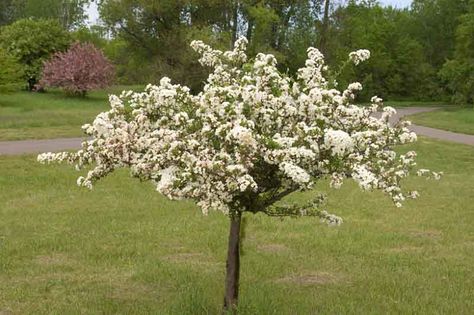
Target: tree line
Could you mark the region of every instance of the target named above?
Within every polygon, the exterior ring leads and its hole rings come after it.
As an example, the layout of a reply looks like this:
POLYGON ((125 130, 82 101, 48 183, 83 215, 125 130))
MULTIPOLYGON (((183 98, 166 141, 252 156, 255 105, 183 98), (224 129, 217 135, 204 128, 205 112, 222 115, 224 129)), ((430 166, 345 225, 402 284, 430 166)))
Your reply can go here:
POLYGON ((199 39, 221 49, 228 49, 238 36, 246 36, 249 42, 249 55, 253 56, 258 52, 272 53, 278 58, 280 71, 293 75, 305 60, 307 46, 317 47, 323 52, 329 65, 342 85, 361 77, 364 88, 359 101, 367 100, 375 91, 385 99, 450 100, 463 104, 474 102, 474 0, 413 0, 411 8, 403 9, 382 6, 375 0, 178 0, 97 0, 102 25, 90 27, 84 26, 86 0, 49 0, 52 10, 45 10, 33 0, 4 0, 0 6, 0 24, 4 30, 16 20, 28 17, 52 19, 68 32, 73 40, 88 41, 98 46, 115 65, 118 83, 129 84, 156 82, 165 75, 196 90, 201 88, 208 71, 196 63, 194 53, 188 46, 192 39, 199 39), (349 52, 361 48, 369 49, 372 53, 371 61, 356 69, 350 67, 338 69, 334 66, 346 59, 349 52))

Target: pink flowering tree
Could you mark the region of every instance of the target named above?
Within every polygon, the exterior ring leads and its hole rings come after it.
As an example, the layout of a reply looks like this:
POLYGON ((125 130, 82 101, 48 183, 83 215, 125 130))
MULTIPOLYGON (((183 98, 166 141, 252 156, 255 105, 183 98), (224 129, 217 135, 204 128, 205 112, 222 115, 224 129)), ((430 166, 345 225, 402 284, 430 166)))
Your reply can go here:
MULTIPOLYGON (((172 199, 194 199, 204 214, 214 210, 220 211, 229 217, 230 223, 226 269, 224 310, 237 310, 240 264, 239 246, 242 215, 246 213, 262 213, 272 216, 314 216, 331 225, 340 225, 343 219, 326 211, 323 196, 315 193, 313 200, 304 204, 287 203, 284 197, 296 191, 311 190, 318 181, 329 177, 331 187, 338 189, 347 178, 352 178, 364 190, 383 190, 399 207, 406 198, 417 198, 418 192, 404 190, 401 186, 402 180, 410 174, 415 165, 415 152, 411 151, 401 155, 394 151, 395 146, 415 141, 417 136, 407 128, 408 122, 403 121, 392 127, 388 118, 396 112, 392 107, 381 107, 381 99, 374 97, 370 106, 360 107, 352 104, 356 94, 362 87, 360 83, 351 83, 343 92, 333 88, 335 82, 325 79, 326 68, 322 54, 316 48, 309 48, 307 61, 294 78, 278 72, 276 59, 272 55, 258 54, 254 61, 248 61, 245 52, 247 40, 243 38, 236 41, 234 50, 224 52, 213 49, 200 41, 194 41, 191 45, 200 55, 200 63, 213 69, 202 92, 194 96, 186 86, 171 83, 170 79, 164 77, 158 86, 150 85, 142 92, 125 91, 119 96, 110 96, 111 109, 98 115, 93 123, 82 126, 89 138, 78 152, 46 153, 37 156, 40 163, 63 162, 75 164, 78 169, 91 166, 86 175, 78 178, 77 185, 89 188, 97 181, 118 168, 129 167, 132 175, 152 182, 160 193, 172 199), (380 109, 383 113, 379 119, 372 115, 380 109)), ((368 50, 360 50, 350 54, 349 60, 357 65, 369 58, 368 50)), ((420 169, 417 174, 439 178, 440 174, 420 169)))
POLYGON ((75 43, 65 52, 56 53, 49 61, 45 62, 39 86, 44 87, 58 87, 64 89, 68 94, 85 96, 87 91, 104 88, 108 86, 112 83, 114 72, 113 67, 101 50, 97 49, 93 44, 87 43, 75 43))

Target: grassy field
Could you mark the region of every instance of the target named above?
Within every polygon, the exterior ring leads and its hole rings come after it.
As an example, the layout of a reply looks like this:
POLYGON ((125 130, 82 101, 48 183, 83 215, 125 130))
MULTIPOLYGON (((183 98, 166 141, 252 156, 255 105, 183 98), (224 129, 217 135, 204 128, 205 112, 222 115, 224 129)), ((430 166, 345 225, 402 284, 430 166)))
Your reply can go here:
POLYGON ((453 107, 451 108, 445 108, 432 112, 422 113, 410 116, 407 119, 412 121, 413 123, 425 126, 446 130, 461 133, 470 134, 474 135, 474 108, 465 108, 453 107))
MULTIPOLYGON (((441 101, 414 101, 412 100, 394 101, 389 100, 382 103, 386 106, 399 107, 433 107, 448 106, 447 102, 441 101)), ((362 102, 364 103, 359 103, 359 105, 366 106, 370 105, 370 103, 362 102)))
POLYGON ((50 91, 47 93, 38 93, 20 92, 8 94, 0 94, 0 140, 11 140, 34 139, 69 137, 79 137, 83 135, 80 127, 85 123, 91 122, 98 113, 108 108, 108 94, 113 93, 120 93, 121 90, 126 89, 140 88, 136 86, 118 86, 102 91, 91 92, 86 98, 72 97, 65 96, 63 92, 59 91, 50 91))
MULTIPOLYGON (((156 193, 151 185, 129 178, 126 171, 116 173, 96 185, 92 192, 75 186, 75 178, 80 174, 66 166, 40 166, 32 156, 0 158, 0 314, 219 314, 222 301, 228 220, 217 212, 203 217, 191 202, 171 202, 156 193)), ((245 216, 247 226, 243 246, 240 314, 472 314, 474 287, 472 272, 474 264, 474 195, 471 190, 474 179, 474 148, 422 139, 414 148, 419 152, 419 166, 446 172, 442 181, 430 181, 420 178, 409 179, 406 186, 419 188, 422 197, 400 209, 395 208, 387 197, 377 192, 361 192, 350 181, 337 191, 330 191, 330 210, 344 217, 345 223, 339 228, 328 227, 311 218, 279 220, 258 215, 245 216)), ((306 199, 309 193, 290 196, 296 203, 306 199)))
POLYGON ((384 105, 388 106, 397 107, 433 107, 446 106, 447 104, 446 102, 442 101, 416 101, 408 100, 406 101, 386 101, 385 100, 384 105))

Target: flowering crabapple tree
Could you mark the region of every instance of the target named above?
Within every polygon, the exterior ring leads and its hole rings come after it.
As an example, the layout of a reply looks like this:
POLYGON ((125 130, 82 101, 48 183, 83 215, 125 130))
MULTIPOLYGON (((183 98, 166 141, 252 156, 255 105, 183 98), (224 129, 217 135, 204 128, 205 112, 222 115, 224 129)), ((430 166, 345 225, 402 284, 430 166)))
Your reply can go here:
MULTIPOLYGON (((158 86, 148 85, 143 93, 125 91, 119 96, 110 95, 111 110, 98 115, 92 124, 83 125, 83 129, 90 139, 83 142, 82 149, 74 153, 45 153, 38 156, 40 162, 68 162, 80 169, 87 165, 92 165, 86 176, 77 178, 77 185, 91 188, 96 181, 118 168, 129 167, 133 176, 153 182, 159 192, 172 199, 188 198, 195 200, 204 214, 217 209, 230 217, 226 273, 224 309, 235 311, 237 306, 240 257, 239 249, 241 217, 243 213, 264 213, 270 216, 313 216, 333 225, 340 225, 343 219, 324 210, 324 197, 318 194, 307 204, 286 204, 282 198, 296 191, 310 190, 318 180, 329 177, 332 188, 339 188, 346 178, 353 178, 363 190, 379 189, 387 193, 398 207, 407 198, 417 198, 417 192, 403 190, 399 184, 415 167, 415 151, 400 155, 393 150, 394 146, 415 141, 417 136, 407 128, 408 122, 402 121, 392 127, 388 118, 396 112, 393 108, 385 107, 379 119, 373 115, 381 107, 381 98, 373 97, 371 106, 359 107, 352 104, 356 92, 362 89, 361 83, 352 83, 342 92, 331 87, 336 83, 325 78, 326 68, 322 54, 315 48, 308 48, 308 58, 294 79, 277 71, 275 56, 259 53, 253 61, 248 61, 245 52, 247 40, 241 37, 236 42, 233 50, 224 52, 213 49, 200 41, 193 41, 191 45, 200 55, 199 63, 212 69, 202 92, 194 96, 187 87, 171 83, 169 78, 163 78, 158 86)), ((368 50, 361 50, 350 54, 349 58, 355 65, 369 58, 368 50)), ((418 175, 440 176, 428 170, 421 170, 418 175)))
POLYGON ((49 61, 45 62, 39 87, 58 87, 62 88, 69 94, 85 96, 87 91, 104 88, 108 86, 112 83, 114 72, 113 67, 103 53, 92 44, 88 43, 80 43, 76 42, 65 52, 57 52, 49 61))

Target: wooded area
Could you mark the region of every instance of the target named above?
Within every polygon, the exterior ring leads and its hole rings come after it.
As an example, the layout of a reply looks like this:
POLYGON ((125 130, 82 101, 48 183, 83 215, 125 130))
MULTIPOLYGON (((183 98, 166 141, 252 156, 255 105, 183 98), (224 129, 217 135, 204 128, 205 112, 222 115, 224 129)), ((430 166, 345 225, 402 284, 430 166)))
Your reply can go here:
MULTIPOLYGON (((326 0, 151 0, 99 0, 98 5, 102 24, 89 27, 84 26, 86 0, 48 0, 48 5, 32 0, 5 0, 0 5, 0 25, 6 25, 25 17, 54 19, 71 34, 72 40, 89 41, 104 50, 105 54, 116 66, 118 83, 127 84, 156 82, 165 75, 196 90, 200 89, 207 72, 197 64, 189 44, 194 39, 199 39, 221 49, 228 49, 237 37, 246 36, 249 41, 249 55, 253 55, 258 51, 275 54, 281 71, 292 74, 305 62, 307 46, 318 47, 325 55, 329 65, 336 65, 345 60, 350 51, 363 48, 371 51, 371 61, 357 68, 349 67, 333 69, 342 85, 356 78, 363 78, 364 89, 359 100, 365 101, 376 92, 384 99, 449 100, 462 104, 472 103, 474 96, 474 0, 414 0, 409 10, 382 6, 375 0, 346 1, 326 0)), ((1 42, 8 52, 10 43, 1 42)))

